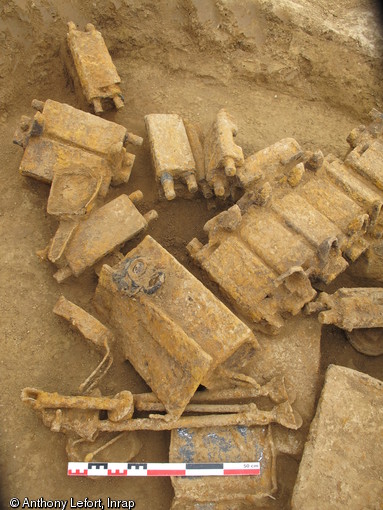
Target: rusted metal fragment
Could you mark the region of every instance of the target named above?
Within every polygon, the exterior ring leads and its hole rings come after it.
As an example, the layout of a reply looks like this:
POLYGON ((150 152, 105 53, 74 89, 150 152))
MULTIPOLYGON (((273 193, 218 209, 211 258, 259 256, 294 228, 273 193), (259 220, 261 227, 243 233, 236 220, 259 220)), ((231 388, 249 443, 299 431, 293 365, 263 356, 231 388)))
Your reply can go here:
MULTIPOLYGON (((87 218, 80 222, 65 244, 63 255, 60 255, 60 270, 56 274, 59 282, 71 275, 78 276, 87 268, 93 266, 97 262, 143 230, 147 228, 148 220, 156 219, 157 213, 153 211, 145 217, 141 215, 127 195, 121 195, 99 209, 93 211, 87 218), (65 256, 65 262, 62 261, 65 256)), ((56 236, 61 236, 60 228, 52 242, 49 254, 52 250, 52 246, 59 244, 56 236)), ((136 198, 134 193, 131 198, 136 198)))
POLYGON ((321 168, 324 159, 321 151, 308 151, 304 152, 296 140, 292 138, 285 138, 251 155, 245 159, 243 166, 238 167, 236 176, 232 181, 230 190, 232 199, 236 201, 242 198, 241 193, 244 189, 248 198, 254 194, 258 194, 267 187, 270 189, 267 198, 261 203, 259 199, 252 202, 258 205, 265 205, 273 190, 280 197, 288 188, 295 188, 300 184, 309 180, 314 175, 306 175, 306 169, 312 173, 317 171, 321 168))
POLYGON ((68 300, 63 296, 61 296, 54 307, 53 312, 69 321, 76 329, 102 353, 103 359, 96 368, 84 382, 80 386, 80 392, 88 392, 95 387, 106 374, 113 363, 113 358, 110 349, 110 345, 114 337, 110 330, 95 318, 84 310, 68 300))
MULTIPOLYGON (((39 111, 35 116, 42 125, 44 134, 48 137, 66 142, 89 151, 108 156, 115 152, 114 147, 119 144, 123 145, 127 131, 125 127, 82 111, 65 104, 50 100, 46 100, 44 104, 43 110, 39 117, 39 111)), ((121 146, 120 152, 123 152, 123 147, 121 146)))
POLYGON ((295 188, 311 179, 313 175, 306 175, 306 169, 310 170, 311 174, 321 168, 323 161, 323 155, 321 151, 303 151, 297 141, 292 138, 285 138, 253 154, 245 159, 243 166, 238 167, 236 177, 232 180, 230 190, 231 198, 235 201, 247 202, 247 207, 252 203, 258 205, 265 205, 274 193, 281 198, 287 189, 295 188))
MULTIPOLYGON (((104 420, 98 425, 101 431, 149 430, 173 430, 182 427, 191 427, 202 428, 212 426, 226 427, 233 425, 243 425, 247 426, 260 425, 267 425, 271 423, 277 423, 284 427, 295 430, 299 429, 302 424, 302 420, 299 414, 295 412, 287 401, 275 406, 269 411, 259 409, 256 404, 252 403, 240 406, 233 406, 227 405, 226 412, 222 412, 217 414, 204 414, 201 416, 182 416, 178 418, 174 418, 168 415, 152 414, 147 418, 138 418, 119 424, 104 420)), ((209 406, 207 404, 203 411, 194 411, 198 413, 206 413, 209 406)), ((216 406, 210 405, 212 413, 216 413, 216 406)))
MULTIPOLYGON (((292 402, 287 393, 285 386, 284 379, 279 377, 275 377, 267 383, 259 387, 239 387, 227 389, 197 391, 190 400, 190 404, 198 403, 203 404, 233 401, 239 400, 243 402, 253 398, 268 397, 272 402, 279 403, 287 401, 292 402)), ((139 411, 163 411, 165 408, 158 399, 154 393, 146 393, 144 394, 137 394, 133 395, 135 408, 139 411)), ((188 405, 184 410, 188 412, 188 405)))
POLYGON ((29 141, 25 147, 24 154, 19 169, 20 173, 24 176, 31 177, 46 183, 51 183, 53 179, 54 171, 55 166, 58 164, 58 154, 57 147, 63 145, 53 141, 34 137, 29 139, 29 141))
POLYGON ((135 155, 128 152, 123 154, 122 165, 116 164, 112 177, 111 183, 114 187, 124 183, 128 182, 130 177, 135 159, 135 155))
MULTIPOLYGON (((234 413, 245 413, 254 411, 253 404, 235 404, 189 403, 185 408, 184 413, 212 414, 220 415, 234 413)), ((259 413, 259 424, 274 422, 279 423, 283 426, 299 428, 301 424, 300 415, 294 414, 291 407, 288 403, 284 403, 275 407, 275 411, 271 415, 269 412, 259 413)), ((150 407, 155 411, 162 411, 164 406, 156 405, 152 404, 150 407)), ((151 417, 156 417, 156 415, 151 415, 151 417)))
MULTIPOLYGON (((281 326, 285 312, 296 313, 316 295, 311 286, 321 289, 332 281, 366 251, 366 255, 354 270, 361 268, 361 277, 369 272, 379 275, 381 263, 379 239, 383 233, 383 217, 380 213, 383 203, 383 190, 381 186, 381 160, 383 156, 383 144, 379 138, 362 151, 359 146, 352 152, 359 151, 359 157, 351 153, 344 164, 330 155, 322 162, 320 155, 303 154, 294 140, 286 140, 286 160, 277 155, 283 150, 276 144, 251 157, 254 161, 253 172, 246 173, 242 184, 249 187, 237 203, 239 211, 234 207, 216 216, 204 226, 209 236, 209 243, 204 246, 195 238, 188 245, 189 253, 203 268, 239 310, 260 327, 275 331, 281 326), (295 189, 287 191, 276 175, 280 175, 281 161, 290 169, 284 178, 295 189), (303 174, 299 168, 302 162, 296 164, 302 158, 316 172, 303 174), (266 170, 262 170, 262 158, 270 162, 270 182, 266 181, 266 170), (289 293, 295 293, 294 298, 290 298, 289 293)), ((237 171, 237 183, 240 182, 242 168, 237 171)))
POLYGON ((54 237, 48 247, 47 256, 48 259, 59 267, 65 267, 66 263, 65 258, 65 250, 69 241, 71 238, 78 225, 78 221, 68 220, 62 220, 59 225, 54 237))
POLYGON ((85 215, 93 208, 96 199, 100 192, 103 178, 97 171, 80 166, 58 171, 54 174, 48 200, 47 209, 48 214, 54 215, 63 218, 68 217, 85 215))
POLYGON ((230 190, 231 178, 237 174, 237 167, 244 165, 244 158, 242 149, 234 143, 234 136, 236 136, 238 129, 231 116, 223 109, 218 112, 218 114, 206 138, 204 147, 205 155, 205 164, 206 180, 210 187, 213 188, 216 196, 223 197, 228 196, 230 190))
POLYGON ((31 104, 38 110, 33 120, 22 119, 20 133, 15 135, 15 141, 25 148, 20 167, 21 173, 51 184, 47 208, 48 213, 65 222, 59 228, 47 255, 60 269, 56 280, 62 281, 73 273, 64 254, 72 238, 77 226, 69 221, 88 214, 94 206, 98 197, 105 197, 111 183, 120 184, 129 180, 135 156, 126 152, 124 145, 128 140, 139 144, 138 137, 127 132, 125 128, 114 123, 100 119, 67 105, 48 100, 45 103, 35 100, 31 104))
POLYGON ((348 142, 353 149, 346 158, 344 166, 333 163, 338 173, 332 177, 337 178, 359 204, 367 210, 369 218, 366 240, 369 244, 369 248, 351 269, 353 275, 369 278, 374 280, 383 281, 383 252, 381 238, 383 234, 383 216, 381 212, 383 201, 383 175, 382 171, 383 153, 383 114, 373 109, 370 113, 371 123, 367 126, 360 126, 351 132, 348 138, 348 142), (344 175, 347 170, 350 176, 347 182, 344 175))
MULTIPOLYGON (((43 423, 53 432, 61 432, 66 429, 70 435, 74 434, 77 438, 92 442, 98 437, 99 433, 97 426, 99 421, 99 417, 100 411, 97 409, 68 409, 45 409, 41 412, 43 423), (66 423, 70 424, 70 427, 64 428, 66 423)), ((26 398, 24 401, 28 403, 26 398)))
POLYGON ((378 189, 383 190, 383 172, 382 168, 383 164, 383 141, 377 140, 367 147, 357 147, 349 154, 345 160, 346 164, 351 166, 361 175, 365 177, 377 187, 378 189))
POLYGON ((294 187, 298 186, 301 182, 305 171, 305 167, 303 163, 303 161, 292 168, 289 172, 287 176, 287 181, 290 186, 294 188, 294 187))
POLYGON ((324 157, 322 151, 318 150, 317 150, 313 152, 311 151, 306 151, 305 154, 304 159, 305 157, 304 165, 306 170, 313 171, 315 172, 322 167, 324 161, 324 157))
MULTIPOLYGON (((295 162, 293 157, 283 179, 283 166, 277 161, 278 147, 283 141, 263 150, 266 154, 275 155, 270 161, 270 172, 260 172, 262 159, 254 167, 256 179, 247 185, 246 178, 243 183, 246 191, 238 203, 244 213, 252 205, 268 205, 283 217, 288 227, 294 229, 319 251, 322 259, 324 254, 328 261, 312 273, 311 278, 317 284, 327 284, 347 267, 346 262, 354 262, 366 249, 371 241, 371 234, 378 238, 383 231, 383 219, 378 219, 383 202, 381 166, 383 155, 381 139, 371 139, 367 145, 358 145, 343 163, 330 155, 324 159, 320 151, 313 153, 297 153, 297 161, 304 160, 293 166, 295 162), (270 200, 270 193, 264 201, 260 200, 260 191, 268 182, 273 193, 270 200), (284 183, 288 183, 295 190, 287 194, 284 183), (305 167, 315 172, 304 173, 302 167, 303 162, 305 167), (321 237, 324 244, 317 243, 321 237)), ((259 152, 252 157, 256 161, 259 152)))
MULTIPOLYGON (((317 259, 307 273, 315 286, 319 286, 330 283, 336 276, 346 268, 349 261, 354 262, 383 231, 383 218, 380 214, 383 202, 383 180, 381 166, 383 159, 383 146, 380 128, 373 127, 364 138, 364 143, 356 145, 354 149, 343 162, 330 155, 324 159, 319 150, 315 153, 299 153, 298 146, 294 140, 287 139, 286 149, 290 145, 291 159, 283 180, 279 177, 285 172, 277 156, 283 145, 282 141, 250 157, 254 160, 254 176, 249 170, 249 178, 244 180, 245 195, 237 202, 244 214, 252 205, 272 208, 279 217, 283 218, 286 226, 294 231, 316 250, 317 259), (262 171, 262 155, 270 156, 270 172, 262 171), (268 182, 271 193, 261 200, 261 191, 268 182), (286 194, 285 181, 296 189, 286 194), (301 167, 303 161, 306 168, 316 173, 308 172, 304 174, 301 167), (294 159, 294 141, 296 146, 298 165, 294 159)), ((237 171, 237 178, 239 183, 240 171, 237 171)))
POLYGON ((323 324, 333 324, 342 329, 349 331, 362 328, 383 328, 383 288, 340 288, 332 295, 322 292, 314 303, 310 303, 307 308, 308 312, 315 311, 319 311, 318 319, 323 324))
POLYGON ((290 193, 275 205, 275 208, 297 232, 303 235, 310 243, 318 248, 330 237, 336 238, 340 233, 339 229, 324 216, 320 213, 306 201, 297 194, 290 193))
MULTIPOLYGON (((95 438, 102 432, 124 432, 140 430, 151 430, 156 431, 177 429, 181 427, 201 428, 214 426, 221 427, 229 427, 235 425, 251 426, 277 423, 294 431, 302 425, 301 417, 294 412, 290 404, 286 401, 277 405, 268 411, 259 409, 255 403, 233 406, 227 405, 226 413, 175 417, 170 415, 152 414, 147 418, 132 418, 134 412, 133 395, 128 391, 121 392, 114 397, 102 397, 98 394, 90 396, 64 396, 57 393, 49 393, 32 388, 25 388, 22 392, 21 399, 27 404, 42 414, 44 424, 55 432, 62 432, 70 435, 75 434, 87 440, 95 438), (108 419, 103 419, 91 411, 108 411, 108 419)), ((211 409, 214 413, 217 406, 211 405, 211 409)))
MULTIPOLYGON (((100 410, 96 409, 72 409, 68 408, 64 409, 47 409, 43 407, 37 411, 41 413, 42 419, 45 426, 49 427, 52 432, 60 432, 62 425, 63 419, 71 423, 70 436, 75 436, 77 440, 82 440, 92 442, 98 437, 97 425, 100 410)), ((38 396, 46 394, 43 391, 32 388, 24 388, 21 393, 21 400, 32 408, 34 408, 38 396)), ((100 397, 101 393, 99 389, 94 389, 91 393, 91 397, 100 397)))
MULTIPOLYGON (((144 303, 140 308, 140 312, 144 317, 133 316, 134 312, 129 309, 129 321, 136 334, 129 333, 129 340, 118 335, 123 342, 124 354, 147 383, 160 398, 169 414, 180 416, 195 391, 212 365, 212 358, 175 322, 157 306, 156 307, 150 303, 144 303)), ((126 305, 118 310, 127 314, 126 305)), ((99 279, 104 278, 102 272, 99 279)))
POLYGON ((257 344, 256 339, 249 329, 238 319, 209 291, 150 236, 146 236, 144 240, 115 268, 103 266, 95 296, 95 304, 100 314, 113 325, 120 339, 125 355, 152 389, 169 413, 179 416, 201 383, 208 387, 216 371, 226 365, 233 372, 240 373, 242 367, 254 354, 257 344), (238 354, 236 365, 232 364, 233 357, 238 354))
POLYGON ((304 199, 295 193, 290 193, 271 205, 275 212, 283 217, 288 226, 303 237, 310 245, 314 247, 320 261, 319 267, 317 272, 325 283, 331 282, 336 276, 348 267, 347 261, 343 258, 339 244, 342 237, 342 233, 338 226, 332 222, 304 199))
POLYGON ((28 142, 29 136, 33 122, 33 119, 27 116, 21 115, 20 123, 16 130, 14 134, 13 141, 16 145, 20 145, 24 150, 28 142))
POLYGON ((272 195, 272 188, 269 182, 265 182, 263 185, 258 186, 251 190, 246 191, 237 202, 237 204, 241 211, 243 213, 247 212, 252 205, 265 206, 269 201, 272 195))
POLYGON ((89 441, 89 437, 97 437, 100 432, 122 432, 138 430, 173 430, 180 427, 189 427, 200 428, 212 426, 227 427, 234 425, 252 426, 257 425, 267 425, 271 423, 278 423, 285 427, 295 430, 301 426, 301 417, 292 408, 288 401, 281 402, 268 411, 259 409, 256 404, 251 402, 247 404, 190 404, 188 411, 200 414, 196 416, 171 417, 168 415, 152 414, 147 418, 133 418, 136 402, 140 411, 154 405, 148 398, 151 394, 133 395, 128 391, 122 391, 114 397, 102 397, 98 390, 87 396, 66 396, 55 393, 49 393, 33 388, 25 388, 22 392, 21 399, 34 409, 42 413, 44 423, 55 432, 63 432, 67 434, 75 434, 89 441), (97 418, 93 414, 89 422, 89 410, 108 411, 108 419, 97 418), (84 423, 84 431, 81 430, 81 419, 84 423), (219 414, 209 414, 211 412, 219 414))
MULTIPOLYGON (((361 276, 371 277, 371 270, 379 261, 379 247, 382 242, 377 240, 382 238, 383 232, 383 216, 381 212, 383 201, 383 174, 382 170, 383 156, 383 129, 382 114, 376 111, 371 114, 373 121, 363 132, 360 138, 354 138, 355 148, 351 151, 345 160, 351 171, 361 180, 365 190, 370 192, 368 197, 370 200, 369 208, 370 216, 370 223, 368 228, 370 247, 366 254, 365 263, 358 267, 361 276)), ((382 278, 378 271, 377 278, 382 278)))
POLYGON ((172 482, 175 493, 175 499, 171 508, 204 508, 203 504, 211 504, 207 508, 222 508, 215 505, 219 502, 223 502, 230 497, 231 501, 250 502, 255 506, 265 503, 270 495, 277 490, 276 473, 276 461, 274 447, 270 427, 257 427, 234 426, 225 428, 213 427, 200 429, 184 428, 172 431, 169 458, 170 462, 202 463, 245 462, 260 462, 260 476, 240 476, 185 478, 172 477, 172 482))
POLYGON ((134 160, 134 155, 127 153, 124 145, 129 142, 139 146, 142 142, 142 138, 128 132, 126 128, 113 122, 105 120, 67 105, 50 100, 43 102, 35 100, 31 104, 38 110, 33 119, 28 123, 22 120, 20 129, 16 132, 14 141, 24 147, 25 151, 20 166, 21 173, 50 183, 56 170, 73 170, 82 167, 97 173, 101 175, 103 180, 100 192, 101 196, 105 196, 111 181, 115 184, 126 182, 129 178, 134 160))
POLYGON ((246 158, 243 166, 239 167, 236 174, 239 186, 243 188, 248 188, 263 177, 270 181, 272 181, 284 175, 288 175, 291 170, 304 159, 304 153, 295 139, 291 138, 285 138, 274 144, 263 149, 246 158))
POLYGON ((310 424, 315 412, 315 404, 319 389, 319 384, 321 325, 315 317, 308 317, 301 314, 289 319, 277 335, 271 337, 262 333, 257 334, 261 348, 257 353, 257 357, 246 367, 246 373, 250 374, 262 383, 268 381, 271 377, 284 376, 289 402, 294 402, 294 409, 302 416, 303 426, 297 431, 288 430, 277 425, 272 425, 274 442, 278 451, 289 455, 298 456, 302 453, 308 430, 310 424))
POLYGON ((63 296, 61 296, 54 307, 53 312, 69 321, 85 338, 94 344, 97 348, 102 350, 107 348, 106 346, 113 341, 113 335, 111 331, 93 316, 78 306, 68 300, 63 296))
POLYGON ((70 435, 67 439, 66 450, 69 462, 127 462, 134 458, 140 451, 143 445, 137 432, 128 432, 130 433, 108 434, 103 434, 91 442, 85 440, 85 439, 70 435))
POLYGON ((243 216, 237 205, 208 221, 203 229, 209 233, 209 243, 203 247, 195 238, 188 246, 189 253, 208 273, 230 299, 236 308, 255 323, 271 332, 275 331, 283 325, 283 313, 297 314, 305 304, 316 295, 303 268, 307 269, 309 259, 316 259, 314 250, 284 225, 276 215, 269 211, 252 207, 243 216))
POLYGON ((376 204, 381 207, 382 197, 378 192, 370 187, 366 187, 364 181, 357 174, 350 172, 350 169, 340 161, 329 157, 325 161, 325 170, 328 178, 336 184, 339 188, 344 190, 352 199, 360 203, 364 206, 372 210, 376 204))
POLYGON ((79 410, 101 410, 108 411, 108 419, 112 422, 117 422, 130 419, 134 413, 133 396, 129 391, 122 391, 112 398, 108 397, 82 396, 63 396, 56 393, 49 393, 32 388, 25 388, 22 392, 21 399, 35 410, 43 412, 48 409, 51 410, 74 409, 79 410))
POLYGON ((361 222, 361 229, 363 233, 365 232, 369 221, 369 216, 359 205, 345 194, 328 179, 325 177, 319 178, 312 178, 300 188, 300 195, 323 215, 340 228, 344 232, 351 232, 357 222, 361 222))
MULTIPOLYGON (((263 387, 265 391, 260 391, 260 388, 237 388, 225 390, 198 392, 193 396, 189 404, 185 407, 184 414, 211 414, 207 418, 209 422, 213 420, 213 414, 220 415, 226 415, 223 419, 216 416, 221 426, 232 423, 232 417, 229 415, 236 413, 236 416, 251 417, 253 424, 262 425, 270 423, 277 423, 284 427, 296 430, 300 428, 302 424, 302 419, 299 413, 293 409, 287 395, 285 387, 278 395, 278 405, 274 406, 271 411, 265 411, 258 409, 253 400, 267 395, 272 400, 269 394, 266 383, 263 387), (232 402, 240 399, 241 403, 227 403, 228 401, 232 402)), ((139 411, 156 412, 163 412, 166 408, 156 399, 154 393, 133 395, 135 409, 139 411)), ((165 416, 154 414, 148 416, 154 419, 164 419, 169 422, 172 420, 165 416)), ((195 417, 190 417, 195 421, 195 417)), ((150 422, 145 421, 145 425, 150 422)), ((198 427, 203 426, 198 424, 198 427)))
POLYGON ((324 169, 328 177, 335 185, 349 196, 353 200, 363 207, 369 216, 369 231, 376 225, 383 203, 383 194, 372 183, 360 176, 348 166, 344 165, 341 161, 331 157, 326 157, 324 165, 324 169))
POLYGON ((87 23, 85 32, 76 29, 76 25, 69 21, 67 38, 68 46, 74 63, 74 67, 84 95, 88 103, 92 105, 96 114, 100 114, 106 109, 113 107, 119 109, 124 106, 124 102, 119 84, 121 80, 113 63, 101 33, 95 29, 94 25, 87 23))
POLYGON ((383 468, 383 450, 381 438, 383 434, 383 383, 367 375, 348 368, 331 365, 326 372, 325 383, 299 468, 297 479, 292 498, 292 508, 296 510, 304 508, 310 510, 321 508, 358 510, 362 508, 379 509, 382 501, 382 484, 381 475, 383 468))
POLYGON ((373 328, 365 329, 356 329, 350 332, 346 332, 347 338, 351 344, 355 349, 363 354, 371 356, 378 356, 383 354, 383 328, 373 328))
POLYGON ((108 190, 112 176, 112 171, 107 160, 99 155, 85 151, 80 148, 71 146, 55 140, 43 137, 31 137, 25 150, 23 158, 20 165, 20 171, 22 175, 32 177, 48 183, 52 182, 54 174, 61 170, 63 172, 82 167, 100 175, 103 180, 100 192, 100 196, 105 196, 108 190))
POLYGON ((208 184, 206 180, 205 163, 205 158, 203 144, 203 135, 201 131, 198 126, 188 121, 184 120, 184 124, 189 141, 192 151, 195 162, 196 172, 196 177, 197 183, 204 197, 208 199, 213 197, 214 193, 208 184))
POLYGON ((122 391, 112 398, 108 397, 102 397, 100 391, 92 389, 106 373, 112 362, 109 345, 113 338, 111 331, 89 314, 61 296, 54 308, 54 312, 68 320, 88 340, 105 355, 100 364, 80 387, 80 391, 88 395, 69 397, 45 392, 31 388, 25 388, 22 393, 22 400, 41 413, 44 423, 54 431, 59 432, 66 421, 70 424, 70 432, 68 428, 67 451, 69 460, 74 460, 90 462, 95 456, 101 461, 106 458, 115 461, 128 461, 138 453, 142 445, 134 431, 129 434, 121 433, 117 436, 110 434, 103 434, 100 438, 96 426, 98 422, 100 411, 107 412, 108 419, 112 422, 131 418, 134 410, 133 395, 127 391, 122 391), (112 448, 116 441, 120 442, 117 448, 112 448))
POLYGON ((194 193, 197 191, 198 187, 196 179, 196 165, 193 154, 182 118, 178 115, 174 114, 152 114, 144 116, 148 134, 153 164, 157 180, 161 185, 167 201, 175 198, 176 194, 174 187, 174 181, 182 182, 186 185, 189 192, 194 193))
POLYGON ((379 214, 383 198, 379 193, 378 189, 370 183, 365 183, 351 167, 344 164, 330 155, 324 161, 323 167, 301 185, 297 187, 295 192, 274 202, 273 206, 277 208, 284 202, 288 202, 287 212, 282 213, 288 222, 312 243, 318 246, 317 242, 322 236, 322 243, 319 247, 320 255, 325 255, 328 260, 324 266, 316 270, 318 280, 326 284, 331 282, 335 277, 347 267, 347 262, 354 262, 367 248, 370 240, 367 234, 374 228, 379 214), (296 202, 295 206, 290 207, 291 202, 296 202), (297 209, 302 211, 297 215, 297 209), (306 217, 303 215, 306 208, 306 217))

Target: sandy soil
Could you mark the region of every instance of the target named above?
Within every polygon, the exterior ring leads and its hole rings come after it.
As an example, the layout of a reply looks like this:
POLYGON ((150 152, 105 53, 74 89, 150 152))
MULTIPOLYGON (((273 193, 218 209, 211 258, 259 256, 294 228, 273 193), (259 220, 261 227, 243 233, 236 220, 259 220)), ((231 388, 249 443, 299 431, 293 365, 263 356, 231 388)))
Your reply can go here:
MULTIPOLYGON (((370 108, 383 108, 381 41, 370 2, 363 0, 324 1, 204 0, 155 1, 121 0, 67 1, 49 0, 0 0, 0 143, 1 151, 0 248, 1 386, 0 507, 7 508, 10 497, 56 499, 113 497, 117 499, 135 499, 137 508, 169 509, 173 493, 169 479, 100 480, 70 479, 66 477, 65 438, 47 430, 32 411, 20 402, 20 392, 23 387, 32 386, 66 394, 74 393, 99 358, 66 323, 53 315, 52 308, 61 293, 92 313, 92 297, 97 281, 93 271, 59 286, 52 277, 54 267, 36 258, 35 251, 45 246, 58 225, 46 212, 48 189, 46 185, 21 177, 17 171, 23 152, 11 142, 21 114, 31 114, 30 100, 51 98, 79 107, 78 101, 67 83, 59 52, 65 37, 67 21, 72 20, 82 26, 92 21, 102 32, 122 79, 126 107, 118 113, 109 113, 106 117, 124 125, 137 134, 145 136, 143 116, 149 113, 178 113, 207 129, 218 109, 225 107, 237 119, 240 130, 237 140, 247 155, 286 136, 293 136, 305 148, 321 148, 323 152, 343 157, 347 150, 346 137, 352 128, 366 120, 370 108)), ((137 156, 130 183, 112 191, 107 198, 141 188, 145 198, 142 211, 157 208, 159 219, 148 232, 215 292, 213 287, 187 257, 185 246, 194 237, 204 240, 203 224, 217 212, 208 209, 205 200, 159 202, 151 168, 148 147, 146 140, 143 146, 134 150, 137 156)), ((322 337, 322 369, 334 362, 357 369, 383 379, 383 358, 367 358, 351 348, 340 330, 325 327, 322 337)), ((112 394, 124 388, 142 392, 147 387, 127 362, 123 362, 116 346, 115 363, 102 386, 103 394, 112 394)), ((136 460, 167 461, 169 433, 146 433, 139 436, 144 445, 136 460)), ((284 458, 278 464, 280 488, 273 508, 287 508, 297 469, 297 462, 284 458)), ((346 274, 334 287, 343 282, 354 284, 346 274)))

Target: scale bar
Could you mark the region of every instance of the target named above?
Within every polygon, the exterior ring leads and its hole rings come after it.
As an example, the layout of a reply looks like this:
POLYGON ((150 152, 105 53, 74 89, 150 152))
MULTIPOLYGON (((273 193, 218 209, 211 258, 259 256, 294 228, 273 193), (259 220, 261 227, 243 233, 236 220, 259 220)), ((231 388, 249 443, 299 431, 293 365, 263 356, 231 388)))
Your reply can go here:
POLYGON ((232 463, 115 463, 93 462, 89 463, 85 462, 68 462, 68 476, 103 477, 134 477, 151 476, 164 477, 168 476, 187 477, 222 476, 260 476, 260 462, 232 463))

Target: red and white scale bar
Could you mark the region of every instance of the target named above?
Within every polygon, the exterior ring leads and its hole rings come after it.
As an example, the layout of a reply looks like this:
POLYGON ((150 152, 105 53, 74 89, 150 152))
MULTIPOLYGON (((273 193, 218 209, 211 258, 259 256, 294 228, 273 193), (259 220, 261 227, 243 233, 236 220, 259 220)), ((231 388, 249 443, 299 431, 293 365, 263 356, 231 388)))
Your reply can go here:
POLYGON ((255 476, 260 475, 260 462, 236 463, 133 463, 106 463, 68 462, 68 476, 96 476, 105 477, 112 476, 127 477, 131 476, 135 477, 140 476, 177 476, 181 477, 200 476, 255 476))

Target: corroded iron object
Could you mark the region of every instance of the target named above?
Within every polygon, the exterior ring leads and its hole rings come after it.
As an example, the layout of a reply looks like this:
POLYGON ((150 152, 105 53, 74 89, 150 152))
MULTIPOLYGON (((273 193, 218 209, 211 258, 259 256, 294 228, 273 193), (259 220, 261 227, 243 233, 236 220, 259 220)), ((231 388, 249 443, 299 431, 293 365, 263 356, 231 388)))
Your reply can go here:
POLYGON ((93 389, 107 373, 113 362, 113 358, 110 349, 110 345, 114 338, 110 330, 94 317, 81 308, 68 300, 62 295, 54 306, 53 313, 64 318, 83 335, 86 340, 90 341, 103 356, 102 360, 85 381, 79 387, 80 392, 87 393, 93 389))
MULTIPOLYGON (((182 427, 200 428, 211 427, 229 427, 235 425, 249 426, 260 425, 265 426, 271 423, 277 423, 285 427, 295 430, 301 426, 302 420, 287 401, 277 405, 269 411, 260 410, 255 403, 235 406, 221 405, 221 413, 216 413, 216 406, 210 405, 212 414, 175 417, 161 414, 152 414, 147 418, 133 418, 134 404, 133 395, 128 391, 122 391, 114 397, 106 397, 89 395, 85 396, 64 396, 57 393, 49 393, 33 388, 24 388, 20 399, 37 411, 41 412, 44 424, 55 432, 62 432, 68 434, 75 434, 84 439, 89 440, 95 439, 100 433, 123 432, 142 430, 150 430, 157 431, 178 429, 182 427), (100 419, 99 411, 107 411, 107 419, 100 419)), ((208 412, 208 408, 201 412, 208 412)))
POLYGON ((268 210, 251 208, 242 216, 239 206, 235 205, 206 223, 204 229, 209 235, 209 243, 204 246, 195 239, 188 244, 189 253, 208 273, 211 278, 216 282, 237 308, 256 324, 270 332, 276 332, 283 324, 282 314, 289 312, 295 316, 316 294, 304 269, 310 260, 314 263, 317 257, 314 249, 286 226, 279 216, 268 210))
POLYGON ((127 358, 152 389, 172 416, 180 416, 200 384, 210 387, 216 387, 217 382, 226 381, 226 383, 258 386, 254 380, 241 375, 241 368, 254 356, 257 342, 250 329, 236 317, 209 291, 149 235, 126 256, 124 260, 112 269, 105 264, 101 272, 95 296, 95 304, 98 311, 115 329, 127 358))
POLYGON ((304 160, 304 153, 295 139, 291 138, 286 138, 251 155, 244 160, 244 164, 237 169, 237 185, 242 188, 246 189, 250 188, 263 177, 273 182, 276 178, 280 178, 284 175, 288 176, 293 169, 304 160))
POLYGON ((308 312, 312 312, 319 311, 318 319, 323 324, 333 324, 340 328, 350 332, 355 329, 366 328, 383 328, 383 288, 341 288, 331 295, 324 292, 321 293, 316 301, 307 306, 308 312))
POLYGON ((175 182, 176 181, 185 185, 190 193, 195 193, 198 188, 196 177, 196 166, 189 140, 182 118, 178 115, 174 114, 152 114, 145 116, 145 118, 153 164, 157 181, 161 184, 166 200, 172 200, 176 197, 175 182))
MULTIPOLYGON (((262 386, 256 387, 238 387, 225 389, 197 391, 191 399, 189 404, 185 409, 186 413, 190 409, 189 405, 196 404, 207 405, 207 404, 239 400, 246 401, 261 397, 268 397, 272 402, 281 403, 288 400, 292 404, 292 399, 288 396, 285 385, 284 378, 276 376, 262 386)), ((165 409, 154 393, 147 393, 134 395, 134 399, 135 409, 142 411, 164 411, 165 409)))
POLYGON ((130 419, 134 413, 133 396, 129 391, 122 391, 114 397, 74 396, 63 396, 56 393, 49 393, 32 388, 25 388, 22 392, 22 400, 30 405, 33 409, 43 412, 47 409, 54 410, 72 409, 81 410, 103 410, 108 411, 108 419, 112 422, 117 422, 130 419))
POLYGON ((62 218, 71 218, 88 214, 95 204, 96 199, 100 194, 100 190, 103 183, 103 175, 96 170, 73 166, 71 168, 63 169, 56 172, 53 177, 47 207, 47 213, 62 218))
POLYGON ((230 184, 237 171, 237 167, 242 166, 244 162, 244 158, 242 148, 234 143, 234 138, 237 133, 238 129, 231 116, 223 109, 218 112, 218 114, 206 138, 204 147, 205 155, 205 168, 206 180, 209 186, 214 190, 214 194, 219 197, 226 197, 230 192, 230 184))
POLYGON ((100 115, 104 110, 112 108, 121 109, 124 105, 124 100, 119 85, 121 80, 114 65, 101 33, 95 29, 94 24, 87 23, 85 32, 78 30, 73 22, 69 22, 68 27, 67 42, 71 57, 72 62, 66 64, 75 84, 78 81, 88 104, 92 105, 95 113, 100 115))
POLYGON ((209 234, 209 242, 204 246, 195 238, 188 245, 189 253, 206 271, 239 310, 260 327, 275 331, 282 326, 285 312, 296 314, 316 295, 312 287, 322 288, 333 280, 366 251, 363 265, 372 275, 381 272, 381 235, 383 231, 383 218, 380 213, 383 203, 382 144, 379 138, 362 150, 359 145, 350 154, 344 163, 330 155, 323 160, 320 153, 304 154, 293 139, 286 139, 248 158, 243 166, 237 169, 237 181, 246 191, 237 204, 206 223, 204 230, 209 234), (310 171, 304 173, 304 164, 310 171), (268 176, 266 167, 271 168, 268 176))
POLYGON ((157 218, 157 214, 154 210, 150 211, 143 216, 139 212, 133 202, 142 199, 142 193, 138 191, 128 196, 121 195, 92 213, 82 221, 75 223, 62 223, 48 248, 47 258, 60 268, 54 276, 59 283, 72 275, 77 277, 104 257, 147 228, 149 221, 157 218))
MULTIPOLYGON (((78 175, 78 179, 94 177, 101 180, 99 187, 99 196, 106 196, 110 183, 118 185, 129 180, 135 156, 127 152, 124 146, 129 142, 138 145, 142 145, 142 138, 128 132, 126 128, 113 122, 105 120, 62 103, 50 100, 43 102, 34 99, 32 106, 38 110, 33 119, 23 116, 19 127, 14 136, 14 142, 22 146, 25 150, 20 166, 20 173, 51 184, 55 175, 61 173, 60 179, 68 181, 70 175, 78 175)), ((81 191, 91 198, 94 193, 94 185, 90 185, 90 191, 81 183, 81 191)))
POLYGON ((277 490, 276 473, 276 456, 270 428, 265 426, 251 427, 238 425, 222 428, 216 426, 199 429, 187 428, 182 428, 172 431, 169 458, 170 462, 202 463, 245 462, 251 459, 255 462, 260 462, 260 474, 255 476, 241 477, 240 476, 185 478, 172 477, 172 483, 175 493, 175 498, 172 505, 172 510, 188 508, 194 509, 203 508, 215 509, 222 508, 241 508, 241 502, 251 503, 256 506, 266 501, 277 490), (231 506, 224 505, 230 497, 231 506))

